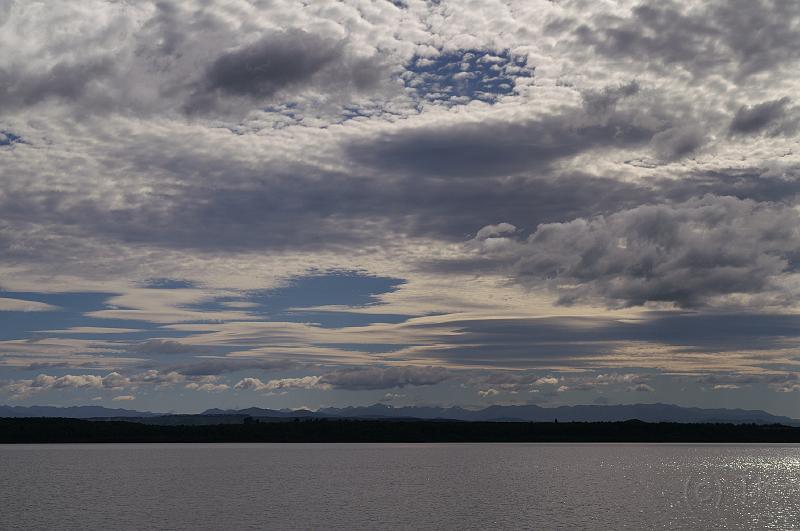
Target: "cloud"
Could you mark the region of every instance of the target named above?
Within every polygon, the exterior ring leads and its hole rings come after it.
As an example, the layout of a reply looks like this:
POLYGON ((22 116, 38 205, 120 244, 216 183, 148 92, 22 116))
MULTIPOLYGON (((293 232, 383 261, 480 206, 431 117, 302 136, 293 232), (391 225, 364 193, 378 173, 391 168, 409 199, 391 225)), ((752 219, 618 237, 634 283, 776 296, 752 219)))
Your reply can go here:
POLYGON ((309 85, 315 85, 323 90, 338 89, 362 90, 373 87, 382 77, 383 66, 376 57, 357 58, 349 56, 345 41, 331 39, 302 30, 292 28, 285 30, 271 32, 256 42, 223 53, 209 65, 186 106, 190 112, 216 106, 217 100, 225 96, 249 98, 258 101, 268 101, 281 91, 290 89, 297 90, 309 85))
POLYGON ((637 94, 640 89, 640 84, 635 80, 628 83, 616 86, 605 87, 601 90, 587 90, 582 94, 583 104, 586 111, 589 115, 605 115, 611 113, 616 110, 617 103, 624 98, 637 94))
POLYGON ((291 389, 316 389, 325 390, 334 389, 357 390, 372 390, 401 388, 409 386, 421 386, 438 384, 450 378, 451 374, 445 369, 437 367, 375 367, 348 367, 329 372, 319 376, 308 376, 297 378, 288 378, 271 380, 264 382, 259 379, 250 377, 241 379, 233 388, 240 390, 266 391, 270 392, 291 389))
POLYGON ((782 393, 791 393, 800 391, 800 383, 795 383, 797 382, 791 383, 787 382, 787 383, 776 384, 771 387, 775 392, 782 393))
POLYGON ((372 39, 374 46, 363 46, 361 31, 370 25, 365 19, 361 28, 344 28, 347 23, 361 18, 361 13, 344 10, 325 10, 325 4, 299 12, 289 3, 240 5, 234 11, 224 2, 139 2, 134 6, 99 0, 92 0, 79 4, 46 5, 37 1, 19 3, 6 13, 5 43, 26 35, 26 47, 18 47, 14 58, 0 59, 0 109, 15 111, 32 106, 63 105, 83 115, 118 112, 147 116, 161 113, 174 116, 180 108, 189 112, 214 111, 217 116, 241 116, 271 100, 282 91, 291 89, 293 98, 303 92, 321 93, 329 99, 349 101, 354 93, 370 90, 389 79, 389 63, 400 64, 401 60, 387 38, 372 39), (71 27, 69 34, 57 33, 56 27, 71 27), (379 56, 375 44, 380 44, 385 56, 379 56))
POLYGON ((397 367, 375 367, 363 367, 345 368, 325 374, 320 378, 320 382, 334 388, 352 390, 369 390, 399 388, 410 386, 420 386, 433 385, 443 382, 452 376, 448 370, 440 367, 419 367, 415 366, 397 367))
POLYGON ((174 371, 163 372, 155 369, 151 369, 135 376, 135 382, 143 384, 153 385, 159 388, 167 388, 186 380, 186 376, 174 371))
POLYGON ((104 376, 86 374, 82 375, 65 375, 57 377, 45 374, 40 374, 32 379, 14 381, 4 387, 15 397, 19 398, 28 396, 32 394, 54 389, 58 390, 71 389, 101 389, 117 391, 131 385, 131 380, 116 372, 112 372, 104 376))
POLYGON ((81 61, 63 60, 42 71, 36 72, 15 71, 6 69, 0 69, 0 108, 12 108, 33 105, 52 99, 63 101, 77 100, 90 94, 93 83, 109 78, 114 74, 115 66, 110 58, 91 58, 81 61))
MULTIPOLYGON (((518 369, 498 371, 475 380, 475 385, 496 388, 526 389, 542 376, 540 371, 604 371, 633 367, 680 370, 688 374, 705 374, 722 370, 751 374, 773 369, 769 365, 787 356, 786 347, 797 337, 800 318, 788 314, 724 310, 719 312, 679 311, 637 312, 637 317, 610 314, 578 317, 569 315, 532 318, 452 318, 437 324, 413 323, 415 337, 427 338, 409 352, 412 356, 424 355, 445 365, 491 369, 518 369)), ((705 383, 730 383, 719 379, 705 383)))
POLYGON ((199 353, 209 350, 207 348, 185 344, 175 340, 157 339, 150 339, 145 341, 129 345, 126 350, 139 354, 154 355, 167 355, 176 354, 199 353))
POLYGON ((130 401, 135 400, 136 397, 132 395, 122 395, 111 398, 114 401, 130 401))
POLYGON ((19 312, 43 312, 56 311, 60 309, 59 307, 53 305, 40 302, 0 297, 0 311, 19 312))
POLYGON ((698 307, 712 304, 715 299, 738 294, 758 294, 770 292, 786 305, 791 301, 782 297, 782 277, 794 270, 794 257, 798 250, 798 234, 800 219, 796 210, 787 206, 709 195, 677 204, 646 205, 607 216, 541 225, 527 239, 493 238, 474 242, 479 257, 491 259, 493 263, 501 264, 521 284, 536 286, 549 285, 559 294, 561 303, 569 304, 588 299, 598 299, 610 306, 633 306, 653 302, 667 302, 682 307, 698 307))
POLYGON ((590 46, 594 52, 615 60, 629 58, 666 73, 678 66, 699 77, 722 73, 740 79, 768 71, 790 67, 798 60, 795 51, 800 44, 796 24, 800 17, 800 8, 796 3, 779 0, 718 0, 694 3, 646 0, 634 6, 628 13, 595 15, 587 22, 577 22, 574 27, 578 46, 590 46), (760 28, 757 33, 751 28, 760 28))
POLYGON ((475 238, 479 240, 484 240, 516 232, 516 227, 506 222, 493 225, 489 225, 485 226, 478 231, 475 238))
POLYGON ((239 49, 224 53, 213 62, 205 73, 205 80, 208 90, 217 90, 234 95, 244 95, 259 98, 269 98, 281 89, 307 81, 322 69, 341 57, 342 53, 342 44, 299 30, 292 29, 265 36, 257 42, 239 49))
POLYGON ((517 371, 492 371, 487 374, 483 374, 478 376, 473 376, 467 380, 469 385, 487 388, 494 391, 517 393, 521 391, 527 391, 533 393, 539 393, 541 386, 554 386, 559 384, 559 378, 552 376, 540 376, 540 374, 517 371))
POLYGON ((239 390, 265 391, 270 392, 294 389, 329 389, 330 386, 321 382, 320 376, 304 376, 306 377, 277 379, 271 380, 264 382, 257 378, 248 377, 242 379, 234 385, 234 389, 239 390))
POLYGON ((209 392, 220 392, 230 389, 229 384, 218 382, 218 377, 214 375, 186 376, 173 371, 161 371, 154 369, 140 373, 125 375, 113 371, 104 376, 90 374, 53 376, 46 374, 40 374, 34 378, 11 381, 2 387, 16 398, 24 398, 40 392, 55 390, 59 391, 72 390, 90 390, 121 391, 127 389, 135 389, 145 386, 150 386, 160 390, 166 390, 183 383, 186 389, 209 392))
POLYGON ((169 372, 175 372, 187 376, 195 376, 216 375, 253 369, 259 369, 267 371, 272 370, 284 370, 293 368, 297 365, 295 362, 278 360, 241 359, 231 358, 219 358, 215 359, 204 359, 199 361, 176 365, 171 365, 165 369, 169 372))
POLYGON ((643 374, 629 373, 600 373, 593 375, 580 375, 562 378, 562 381, 567 383, 558 388, 557 392, 582 391, 603 391, 610 387, 624 388, 625 392, 654 392, 655 390, 652 386, 647 383, 651 377, 643 374))
POLYGON ((655 134, 652 138, 650 143, 657 156, 661 159, 667 161, 673 161, 693 153, 706 143, 704 130, 697 126, 693 125, 691 126, 673 127, 655 134))
POLYGON ((790 135, 797 131, 797 120, 800 115, 796 107, 789 108, 790 99, 786 97, 775 100, 767 101, 750 106, 744 105, 738 109, 729 126, 729 132, 734 135, 750 135, 762 133, 766 133, 770 136, 776 136, 782 134, 790 135))
POLYGON ((226 384, 204 383, 191 382, 185 385, 186 390, 187 389, 206 392, 211 392, 216 393, 225 391, 231 388, 226 384))
POLYGON ((516 121, 484 120, 480 122, 467 122, 444 126, 432 126, 404 129, 366 141, 360 140, 345 146, 347 156, 371 168, 387 168, 416 175, 448 178, 465 177, 471 178, 503 176, 544 171, 557 161, 599 148, 609 149, 634 146, 649 141, 655 131, 639 124, 635 117, 618 112, 601 120, 586 115, 582 108, 575 108, 539 118, 516 121))
POLYGON ((408 397, 407 396, 406 394, 396 393, 386 393, 383 397, 384 402, 385 401, 392 401, 401 400, 408 397))

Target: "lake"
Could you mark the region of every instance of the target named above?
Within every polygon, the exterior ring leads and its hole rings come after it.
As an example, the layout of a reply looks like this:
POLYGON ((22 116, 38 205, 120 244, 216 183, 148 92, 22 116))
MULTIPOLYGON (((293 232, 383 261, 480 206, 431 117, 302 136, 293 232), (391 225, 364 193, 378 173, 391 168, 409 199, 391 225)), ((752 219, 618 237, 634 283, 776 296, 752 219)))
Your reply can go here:
POLYGON ((117 444, 113 445, 0 445, 0 529, 387 529, 588 528, 637 529, 800 528, 800 446, 783 445, 554 444, 117 444))

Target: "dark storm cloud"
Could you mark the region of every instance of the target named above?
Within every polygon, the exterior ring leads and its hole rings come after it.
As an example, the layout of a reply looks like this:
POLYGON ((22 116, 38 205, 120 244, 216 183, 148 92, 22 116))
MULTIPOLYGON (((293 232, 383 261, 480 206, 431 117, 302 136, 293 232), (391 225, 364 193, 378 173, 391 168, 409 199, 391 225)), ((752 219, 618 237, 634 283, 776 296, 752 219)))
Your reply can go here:
POLYGON ((62 241, 28 239, 25 247, 15 243, 26 234, 14 228, 26 226, 33 220, 56 233, 203 250, 316 249, 379 243, 399 232, 460 242, 483 226, 503 220, 525 228, 543 223, 607 213, 636 206, 654 196, 648 186, 577 174, 531 178, 487 179, 435 179, 407 176, 381 180, 335 173, 321 174, 313 168, 298 167, 296 172, 264 178, 255 170, 244 170, 231 163, 231 173, 246 172, 245 184, 234 188, 197 184, 172 187, 163 184, 160 194, 140 199, 131 196, 128 208, 110 209, 103 201, 59 192, 23 193, 8 192, 0 196, 0 217, 7 225, 0 225, 0 245, 8 258, 52 254, 52 260, 59 254, 74 252, 62 241))
MULTIPOLYGON (((128 197, 128 208, 110 208, 101 200, 63 192, 37 192, 5 190, 0 197, 0 244, 6 259, 36 258, 56 261, 75 252, 71 238, 38 240, 35 233, 24 230, 34 222, 56 234, 213 251, 275 249, 318 249, 382 243, 399 233, 463 242, 482 227, 504 221, 517 226, 524 234, 542 224, 613 214, 646 203, 683 202, 703 194, 728 195, 759 201, 788 201, 800 191, 800 179, 769 177, 757 169, 690 174, 680 179, 655 179, 649 183, 623 182, 615 179, 576 174, 496 179, 453 178, 443 179, 409 176, 379 179, 325 172, 302 166, 265 176, 269 169, 257 170, 233 161, 223 163, 213 160, 164 161, 160 168, 177 166, 199 176, 193 182, 174 186, 163 184, 159 193, 142 198, 128 197), (226 171, 231 184, 203 185, 204 181, 226 171)), ((153 171, 151 166, 142 166, 141 171, 153 171)))
POLYGON ((654 196, 670 202, 682 202, 691 198, 709 194, 721 196, 729 196, 761 202, 774 202, 786 204, 793 202, 800 191, 800 168, 787 168, 780 174, 776 175, 767 168, 723 168, 686 174, 681 179, 667 178, 653 180, 654 196))
POLYGON ((414 366, 396 367, 373 367, 363 367, 347 368, 327 373, 320 377, 319 383, 339 389, 358 390, 369 390, 399 388, 410 386, 436 385, 452 377, 451 372, 441 367, 418 367, 414 366))
POLYGON ((377 139, 357 142, 345 147, 349 157, 371 168, 437 177, 486 177, 510 175, 547 169, 553 162, 598 148, 629 147, 648 142, 655 132, 637 124, 633 117, 616 114, 603 121, 588 120, 582 111, 575 109, 564 113, 524 122, 491 121, 409 129, 396 133, 383 135, 377 139))
POLYGON ((376 85, 384 73, 384 67, 377 58, 356 58, 351 56, 344 41, 324 37, 296 29, 289 29, 264 36, 257 42, 222 54, 209 65, 185 108, 190 111, 212 107, 220 96, 244 97, 256 100, 268 100, 283 90, 316 84, 324 91, 340 89, 342 84, 350 90, 367 89, 376 85))
MULTIPOLYGON (((553 317, 530 319, 483 319, 447 322, 447 327, 457 333, 448 335, 442 343, 428 353, 432 358, 461 365, 473 366, 522 367, 551 366, 558 363, 574 368, 597 367, 597 359, 614 354, 617 349, 628 346, 634 341, 674 347, 674 352, 711 353, 751 349, 759 350, 782 349, 796 342, 800 335, 800 318, 794 315, 747 313, 705 313, 651 312, 636 320, 620 320, 604 317, 553 317)), ((512 380, 523 384, 533 381, 532 376, 512 380)), ((434 328, 441 325, 414 325, 423 328, 434 328)), ((632 365, 642 362, 633 360, 632 365)))
POLYGON ((267 371, 284 370, 298 367, 300 364, 290 361, 228 358, 211 358, 198 361, 175 365, 163 369, 163 373, 175 372, 187 376, 213 376, 245 370, 260 370, 267 371))
MULTIPOLYGON (((387 242, 398 233, 459 241, 486 225, 503 221, 531 229, 539 224, 608 214, 644 203, 664 194, 649 184, 625 182, 613 178, 558 172, 555 162, 589 152, 652 145, 662 158, 671 160, 692 152, 702 143, 701 133, 689 126, 673 126, 668 108, 617 109, 621 101, 639 94, 638 84, 633 82, 583 94, 584 105, 517 123, 498 120, 407 128, 373 137, 341 140, 346 163, 361 166, 348 172, 335 172, 299 162, 277 160, 261 166, 229 154, 190 150, 183 144, 160 138, 121 147, 107 157, 113 167, 117 160, 127 174, 154 175, 153 191, 145 196, 129 195, 113 209, 102 200, 61 191, 6 190, 0 197, 1 217, 9 226, 0 228, 0 245, 19 256, 41 253, 36 244, 15 245, 21 234, 16 228, 33 220, 52 231, 81 237, 93 235, 118 241, 210 250, 307 249, 338 248, 387 242)), ((224 55, 245 71, 271 49, 259 42, 249 48, 224 55)), ((271 82, 259 73, 248 86, 248 77, 236 78, 236 91, 256 93, 271 82)), ((318 39, 302 32, 290 33, 289 41, 318 39)), ((59 243, 51 239, 45 244, 56 253, 72 251, 53 249, 59 243)))
MULTIPOLYGON (((92 91, 93 84, 99 84, 111 78, 115 72, 114 61, 109 57, 86 58, 80 61, 63 60, 42 71, 30 71, 22 67, 0 69, 0 109, 11 109, 41 103, 51 98, 71 103, 84 97, 92 91)), ((96 87, 94 94, 88 95, 95 105, 101 106, 106 103, 107 98, 101 88, 96 87)))
MULTIPOLYGON (((662 71, 679 65, 698 77, 728 71, 737 77, 743 77, 790 65, 798 60, 797 51, 800 46, 800 34, 797 30, 797 22, 800 18, 800 4, 792 0, 719 0, 699 3, 699 7, 686 9, 685 4, 669 0, 665 1, 646 0, 634 8, 629 16, 597 15, 588 23, 575 23, 575 35, 580 46, 589 46, 598 53, 611 58, 632 58, 662 71)), ((552 24, 553 32, 566 26, 565 20, 552 24)))
POLYGON ((209 90, 219 89, 230 94, 266 98, 270 97, 282 88, 307 81, 324 67, 341 58, 343 50, 342 43, 327 39, 299 30, 291 30, 264 37, 254 44, 224 54, 215 60, 207 70, 205 81, 209 90))
POLYGON ((758 203, 729 197, 707 196, 677 204, 646 205, 600 217, 541 225, 525 240, 505 237, 476 238, 472 243, 478 253, 477 268, 489 263, 506 271, 522 285, 551 285, 560 294, 560 302, 565 304, 598 299, 610 306, 632 306, 654 301, 674 303, 683 307, 705 306, 715 297, 733 294, 773 294, 782 305, 794 302, 776 283, 782 274, 797 269, 799 216, 795 209, 779 204, 758 203))
POLYGON ((751 135, 766 132, 771 136, 794 133, 797 129, 797 121, 800 117, 800 113, 794 108, 788 107, 791 100, 787 97, 776 100, 763 102, 752 106, 745 105, 739 108, 730 124, 730 133, 736 135, 751 135))

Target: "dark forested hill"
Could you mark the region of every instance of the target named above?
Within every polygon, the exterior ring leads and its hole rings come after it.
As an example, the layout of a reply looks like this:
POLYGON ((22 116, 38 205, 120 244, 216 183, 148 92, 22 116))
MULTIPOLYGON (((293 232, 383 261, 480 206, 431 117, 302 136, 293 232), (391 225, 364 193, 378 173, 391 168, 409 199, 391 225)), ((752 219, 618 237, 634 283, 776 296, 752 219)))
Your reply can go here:
POLYGON ((0 418, 0 443, 94 443, 135 442, 673 442, 800 443, 800 428, 777 425, 762 425, 651 423, 636 421, 588 423, 468 422, 371 420, 300 420, 288 422, 260 422, 252 417, 242 424, 167 426, 118 421, 98 422, 75 419, 43 418, 0 418))

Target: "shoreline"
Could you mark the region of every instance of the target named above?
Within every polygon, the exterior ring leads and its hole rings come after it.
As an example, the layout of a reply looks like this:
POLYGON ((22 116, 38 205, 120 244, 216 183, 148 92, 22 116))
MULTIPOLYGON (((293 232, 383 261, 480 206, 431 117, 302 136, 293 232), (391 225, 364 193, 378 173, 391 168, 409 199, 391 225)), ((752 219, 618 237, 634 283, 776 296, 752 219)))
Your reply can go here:
POLYGON ((776 424, 769 425, 708 423, 648 423, 636 420, 617 422, 473 422, 438 420, 303 420, 275 422, 254 419, 239 424, 159 425, 125 421, 90 420, 59 418, 0 418, 0 444, 141 443, 506 443, 718 443, 790 444, 800 443, 800 428, 776 424))

